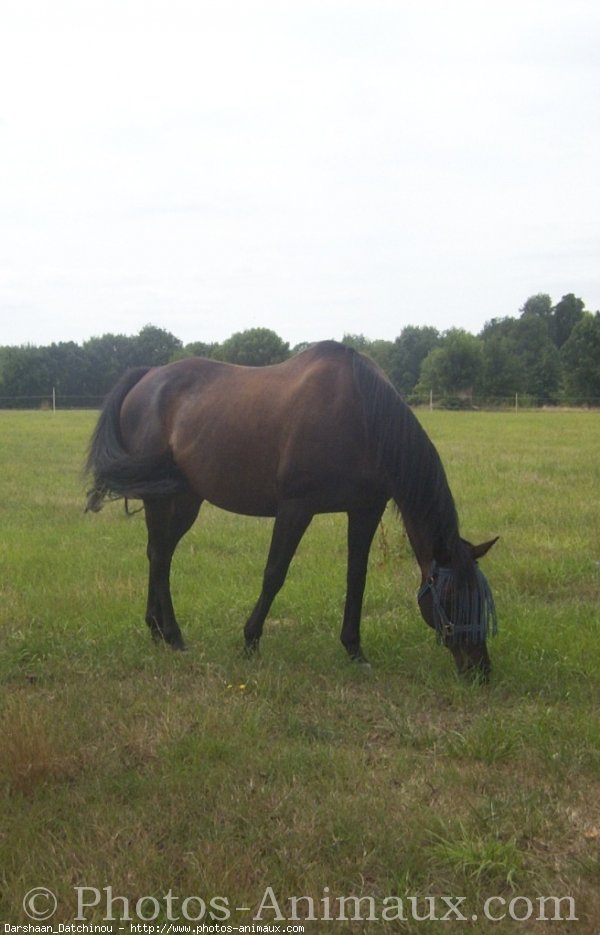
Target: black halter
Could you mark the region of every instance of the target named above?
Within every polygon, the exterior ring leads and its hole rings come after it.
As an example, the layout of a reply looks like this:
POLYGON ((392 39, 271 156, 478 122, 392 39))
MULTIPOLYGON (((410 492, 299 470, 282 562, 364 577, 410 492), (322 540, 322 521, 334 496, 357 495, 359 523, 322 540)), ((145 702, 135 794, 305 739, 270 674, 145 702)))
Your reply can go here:
POLYGON ((466 584, 460 587, 452 586, 454 573, 452 568, 441 566, 434 560, 431 567, 429 576, 418 592, 419 601, 429 592, 432 597, 434 624, 440 641, 455 640, 481 644, 490 634, 495 635, 497 631, 497 619, 493 597, 486 578, 476 564, 475 571, 475 582, 473 588, 466 584), (450 618, 445 610, 448 605, 450 609, 450 618))

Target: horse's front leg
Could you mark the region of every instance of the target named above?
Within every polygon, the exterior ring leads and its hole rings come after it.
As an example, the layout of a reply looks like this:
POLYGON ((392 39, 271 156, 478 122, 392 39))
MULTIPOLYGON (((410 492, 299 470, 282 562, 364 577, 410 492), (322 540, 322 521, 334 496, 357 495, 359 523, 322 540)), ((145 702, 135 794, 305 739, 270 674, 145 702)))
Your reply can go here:
POLYGON ((255 653, 258 649, 265 619, 276 595, 284 583, 292 558, 303 535, 310 523, 313 515, 312 510, 301 500, 285 501, 280 505, 275 520, 268 557, 264 573, 261 594, 252 612, 245 625, 245 648, 248 655, 255 653))
POLYGON ((369 509, 356 509, 348 512, 348 556, 346 597, 341 637, 342 642, 351 660, 368 665, 368 661, 362 651, 360 639, 360 625, 369 554, 373 538, 385 508, 385 501, 369 509))

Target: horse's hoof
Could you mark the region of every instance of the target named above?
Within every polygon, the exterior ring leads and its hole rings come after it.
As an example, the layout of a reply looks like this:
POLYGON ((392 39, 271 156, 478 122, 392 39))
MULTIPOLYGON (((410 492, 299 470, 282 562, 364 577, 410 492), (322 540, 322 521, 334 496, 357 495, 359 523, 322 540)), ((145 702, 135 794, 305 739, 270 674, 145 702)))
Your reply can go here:
POLYGON ((471 684, 484 686, 490 684, 491 668, 474 665, 466 668, 459 672, 459 676, 464 680, 470 682, 471 684))
POLYGON ((360 651, 355 654, 350 656, 351 661, 360 667, 366 670, 372 668, 371 664, 365 655, 360 651))
POLYGON ((252 640, 246 642, 244 647, 243 654, 242 654, 244 658, 249 659, 256 658, 259 654, 259 640, 252 640))
POLYGON ((179 636, 171 640, 167 640, 168 644, 173 651, 182 652, 188 651, 186 645, 182 637, 179 636))

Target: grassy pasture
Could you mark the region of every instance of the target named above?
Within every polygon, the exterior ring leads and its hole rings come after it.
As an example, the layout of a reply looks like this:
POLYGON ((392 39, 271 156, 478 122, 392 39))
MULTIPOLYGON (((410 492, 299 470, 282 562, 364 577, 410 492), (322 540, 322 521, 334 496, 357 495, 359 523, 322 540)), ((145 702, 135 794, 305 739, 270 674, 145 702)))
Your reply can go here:
MULTIPOLYGON (((501 539, 483 563, 496 597, 501 634, 489 645, 494 668, 491 686, 480 688, 457 679, 450 654, 437 645, 416 611, 417 569, 400 524, 390 511, 373 545, 363 622, 363 643, 374 667, 368 672, 349 664, 338 641, 344 587, 345 521, 341 516, 317 517, 306 536, 266 627, 259 660, 241 658, 242 624, 258 593, 272 523, 229 515, 206 506, 176 554, 172 590, 189 651, 180 655, 153 645, 143 622, 146 572, 144 522, 113 503, 97 516, 83 515, 84 487, 79 471, 95 414, 0 412, 0 921, 27 923, 22 899, 32 887, 46 886, 57 896, 56 923, 74 920, 77 886, 108 887, 131 902, 151 896, 161 905, 158 922, 168 918, 165 895, 228 899, 231 925, 251 924, 254 912, 236 912, 235 906, 257 907, 269 885, 290 920, 290 897, 311 896, 320 919, 337 896, 372 897, 378 920, 368 920, 371 904, 361 903, 361 920, 306 922, 306 932, 485 932, 484 902, 493 897, 494 932, 599 932, 600 921, 600 421, 594 413, 422 413, 420 417, 443 457, 466 536, 476 542, 500 533, 501 539), (579 921, 536 921, 537 898, 572 896, 579 921), (440 920, 449 905, 437 903, 437 921, 411 918, 428 912, 427 896, 464 897, 465 922, 440 920), (381 921, 386 896, 404 899, 405 921, 381 921)), ((99 906, 85 911, 88 923, 104 921, 104 891, 99 906)), ((154 902, 140 907, 151 918, 154 902)), ((262 924, 278 921, 264 911, 262 924)))

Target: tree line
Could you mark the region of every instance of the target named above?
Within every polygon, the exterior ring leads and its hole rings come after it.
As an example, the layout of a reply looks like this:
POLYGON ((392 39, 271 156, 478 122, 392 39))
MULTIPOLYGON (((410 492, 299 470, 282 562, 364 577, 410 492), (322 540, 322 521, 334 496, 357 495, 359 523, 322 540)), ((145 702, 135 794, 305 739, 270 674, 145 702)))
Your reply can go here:
MULTIPOLYGON (((554 305, 550 296, 542 293, 529 297, 516 316, 489 320, 477 336, 456 327, 443 332, 431 326, 405 326, 395 340, 371 340, 361 334, 344 334, 342 341, 368 354, 381 365, 402 395, 411 403, 426 402, 433 393, 438 403, 454 407, 475 405, 478 400, 501 404, 518 394, 525 405, 554 405, 567 402, 580 405, 600 405, 600 312, 587 312, 584 301, 569 293, 554 305)), ((236 333, 221 343, 194 342, 186 345, 167 330, 148 324, 135 336, 108 334, 91 338, 82 344, 62 342, 44 346, 0 346, 0 406, 36 406, 51 397, 53 389, 64 405, 78 406, 97 405, 126 368, 139 365, 158 366, 187 356, 201 356, 241 364, 260 366, 283 361, 307 345, 292 347, 272 330, 259 327, 236 333)))

